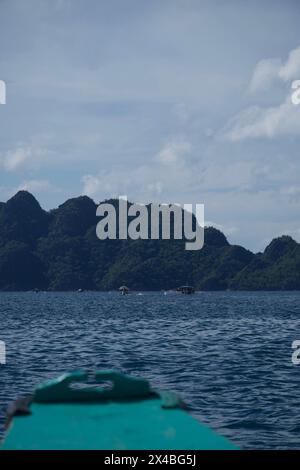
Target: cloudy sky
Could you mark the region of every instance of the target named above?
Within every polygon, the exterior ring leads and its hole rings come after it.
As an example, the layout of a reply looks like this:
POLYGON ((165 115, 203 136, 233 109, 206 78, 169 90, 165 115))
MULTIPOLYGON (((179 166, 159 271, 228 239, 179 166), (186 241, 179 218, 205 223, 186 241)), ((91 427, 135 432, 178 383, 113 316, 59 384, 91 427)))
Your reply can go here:
POLYGON ((296 0, 263 0, 247 2, 240 0, 0 0, 0 78, 7 84, 7 105, 0 105, 0 200, 5 201, 20 188, 30 190, 47 210, 70 198, 85 193, 97 201, 124 194, 136 202, 156 202, 204 203, 206 221, 222 229, 232 243, 242 244, 255 251, 261 250, 275 236, 288 233, 300 242, 300 107, 291 103, 291 83, 300 77, 300 3, 296 0))

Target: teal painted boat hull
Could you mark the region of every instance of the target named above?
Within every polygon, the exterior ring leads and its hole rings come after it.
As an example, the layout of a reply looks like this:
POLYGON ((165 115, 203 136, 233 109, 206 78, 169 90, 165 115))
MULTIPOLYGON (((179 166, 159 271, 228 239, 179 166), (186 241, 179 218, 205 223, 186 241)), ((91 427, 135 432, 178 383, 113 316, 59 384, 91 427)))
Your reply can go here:
POLYGON ((182 408, 180 400, 173 393, 152 391, 147 381, 124 376, 114 371, 99 372, 98 378, 113 381, 114 385, 113 390, 103 390, 99 388, 80 390, 71 390, 70 383, 87 376, 83 373, 70 374, 41 386, 36 392, 28 408, 28 413, 23 409, 22 414, 16 413, 11 421, 1 450, 55 450, 59 449, 70 450, 173 450, 233 450, 238 448, 229 441, 195 419, 182 408))

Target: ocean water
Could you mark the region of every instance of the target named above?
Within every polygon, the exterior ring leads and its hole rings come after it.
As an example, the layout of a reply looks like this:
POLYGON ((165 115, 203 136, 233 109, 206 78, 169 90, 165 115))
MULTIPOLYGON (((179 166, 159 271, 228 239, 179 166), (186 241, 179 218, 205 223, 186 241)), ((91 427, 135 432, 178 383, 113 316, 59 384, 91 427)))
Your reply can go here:
POLYGON ((37 384, 69 370, 115 368, 133 375, 149 379, 154 386, 178 392, 189 406, 192 414, 244 449, 300 449, 300 365, 293 365, 291 343, 300 338, 300 292, 285 292, 253 293, 239 292, 197 293, 191 296, 157 293, 132 294, 123 297, 116 293, 31 293, 0 293, 0 339, 7 343, 7 364, 0 366, 0 433, 2 432, 5 409, 10 401, 32 391, 37 384))

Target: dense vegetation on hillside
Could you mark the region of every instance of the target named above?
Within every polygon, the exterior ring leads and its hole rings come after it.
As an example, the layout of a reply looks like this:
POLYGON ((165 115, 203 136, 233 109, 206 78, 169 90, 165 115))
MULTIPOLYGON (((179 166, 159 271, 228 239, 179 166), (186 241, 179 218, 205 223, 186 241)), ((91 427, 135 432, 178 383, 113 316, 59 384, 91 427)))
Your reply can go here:
POLYGON ((300 245, 287 235, 273 240, 263 253, 254 254, 240 246, 230 245, 223 234, 212 226, 205 229, 205 245, 201 251, 185 251, 183 240, 110 240, 100 241, 96 236, 95 228, 97 221, 95 203, 86 196, 70 199, 53 211, 47 212, 42 209, 34 197, 28 192, 20 191, 6 203, 0 203, 0 290, 27 290, 36 288, 54 290, 64 290, 89 289, 106 290, 118 288, 121 284, 127 284, 131 289, 146 290, 172 289, 182 284, 190 283, 198 289, 209 290, 237 289, 250 290, 300 289, 300 245))

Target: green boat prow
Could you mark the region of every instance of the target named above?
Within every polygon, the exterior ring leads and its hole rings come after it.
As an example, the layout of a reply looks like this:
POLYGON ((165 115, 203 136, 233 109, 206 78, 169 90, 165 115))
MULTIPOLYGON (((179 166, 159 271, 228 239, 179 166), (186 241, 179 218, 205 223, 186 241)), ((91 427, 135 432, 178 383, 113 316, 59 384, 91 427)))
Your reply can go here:
POLYGON ((85 372, 74 372, 60 377, 38 387, 33 396, 25 400, 20 400, 14 408, 10 410, 8 429, 1 449, 6 450, 128 450, 231 450, 238 449, 235 445, 195 419, 184 410, 180 400, 174 393, 152 390, 148 382, 142 379, 130 377, 115 371, 100 371, 95 374, 94 379, 98 382, 112 383, 111 389, 97 387, 78 388, 78 383, 87 382, 88 376, 85 372))

